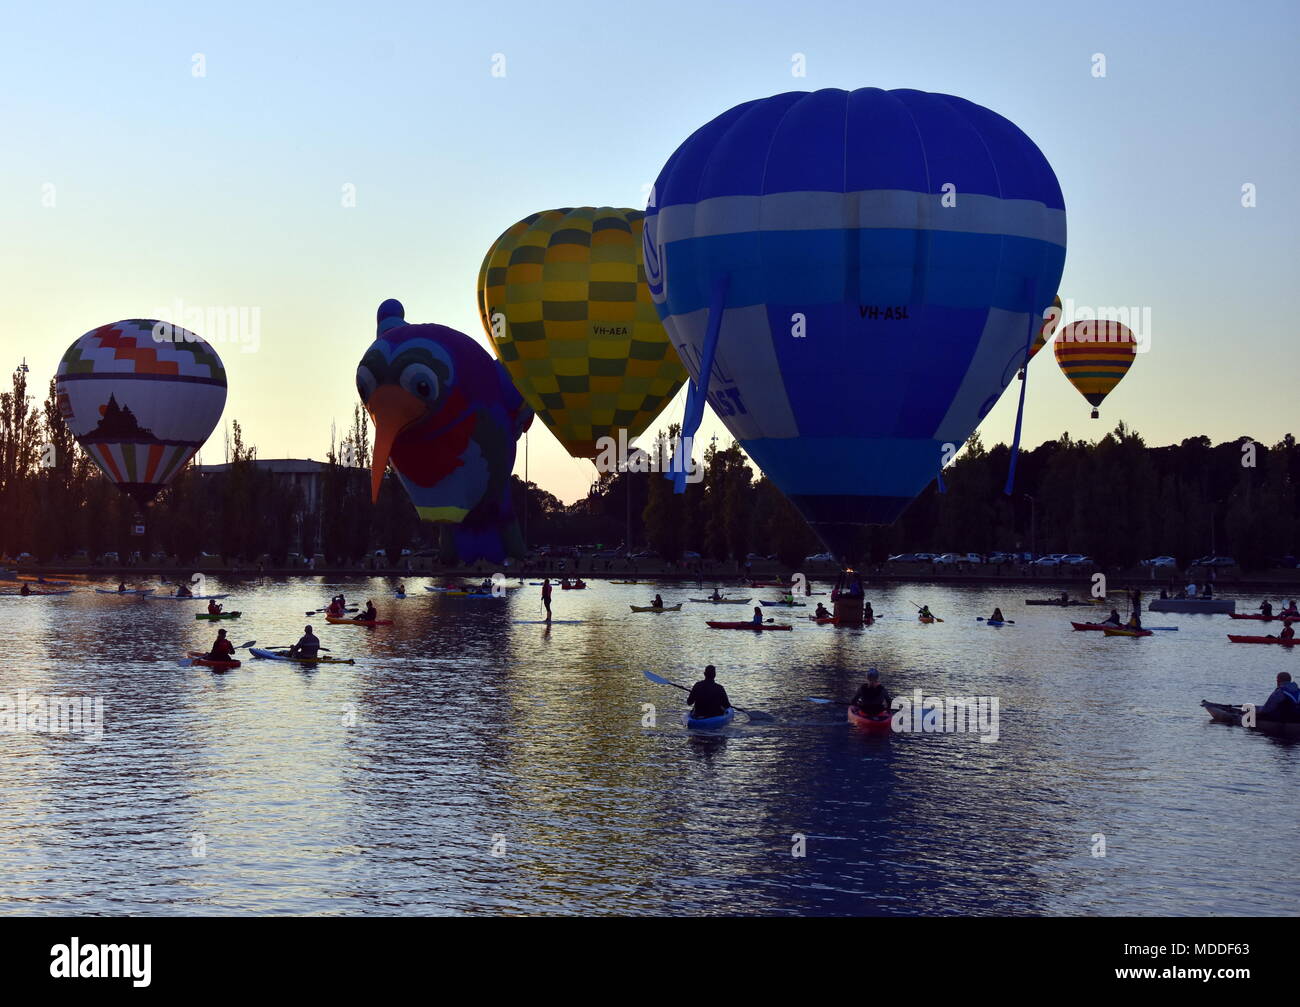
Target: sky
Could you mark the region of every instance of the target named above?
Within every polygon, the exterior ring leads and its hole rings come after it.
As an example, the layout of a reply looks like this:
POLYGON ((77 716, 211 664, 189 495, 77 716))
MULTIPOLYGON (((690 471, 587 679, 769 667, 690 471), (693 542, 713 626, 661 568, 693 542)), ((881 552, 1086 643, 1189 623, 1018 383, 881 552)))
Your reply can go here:
MULTIPOLYGON (((1268 444, 1296 430, 1293 333, 1300 297, 1294 170, 1300 156, 1296 47, 1300 5, 1285 2, 889 4, 843 2, 496 3, 492 4, 374 3, 38 4, 9 7, 0 30, 0 366, 26 362, 42 388, 69 344, 86 331, 120 318, 176 316, 178 308, 242 308, 257 340, 218 344, 231 383, 223 424, 237 419, 261 457, 324 457, 333 423, 346 428, 356 401, 355 366, 374 336, 375 307, 388 296, 403 300, 409 321, 437 321, 487 341, 476 313, 475 284, 483 254, 506 227, 535 210, 580 205, 644 207, 649 186, 670 154, 696 128, 739 102, 795 89, 905 87, 960 95, 1007 116, 1035 140, 1055 169, 1066 201, 1069 236, 1062 295, 1078 304, 1150 309, 1150 345, 1095 419, 1046 353, 1030 368, 1023 445, 1070 435, 1095 440, 1122 420, 1156 445, 1203 433, 1218 441, 1248 434, 1268 444), (1245 184, 1254 186, 1256 206, 1241 205, 1245 184), (1094 76, 1095 54, 1105 55, 1105 77, 1094 76), (807 76, 791 74, 800 53, 807 76)), ((539 421, 528 438, 529 477, 567 502, 584 495, 595 468, 568 457, 539 421)), ((979 428, 985 444, 1011 440, 1017 389, 1014 383, 979 428)), ((682 417, 684 394, 669 405, 649 433, 682 417)), ((700 434, 730 441, 721 422, 709 414, 700 434)), ((223 461, 220 427, 201 457, 223 461)))

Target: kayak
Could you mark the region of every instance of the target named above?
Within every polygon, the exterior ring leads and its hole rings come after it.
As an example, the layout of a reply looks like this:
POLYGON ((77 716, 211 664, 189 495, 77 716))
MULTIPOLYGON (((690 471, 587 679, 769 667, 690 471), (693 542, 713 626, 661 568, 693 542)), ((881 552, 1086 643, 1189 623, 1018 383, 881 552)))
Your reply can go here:
POLYGON ((765 624, 757 624, 750 622, 707 621, 707 625, 716 629, 730 629, 759 631, 764 630, 791 630, 793 626, 787 625, 765 624))
POLYGON ((24 596, 21 591, 7 592, 3 593, 8 596, 25 597, 64 596, 74 593, 71 589, 66 590, 50 591, 30 591, 24 596))
POLYGON ((624 580, 622 581, 610 581, 609 583, 613 584, 626 585, 635 585, 641 583, 634 580, 624 580))
POLYGON ((935 617, 931 616, 918 616, 918 620, 922 623, 927 623, 927 624, 935 622, 935 617))
POLYGON ((761 600, 760 604, 764 606, 781 607, 806 607, 805 603, 781 601, 761 600))
POLYGON ((213 621, 227 619, 235 619, 241 616, 241 611, 234 611, 232 612, 224 612, 212 614, 208 613, 195 613, 195 620, 208 620, 213 621))
POLYGON ((199 652, 188 652, 188 657, 192 660, 193 664, 208 667, 216 671, 225 671, 241 667, 241 662, 237 660, 214 660, 207 657, 205 653, 199 652))
POLYGON ((1230 642, 1246 644, 1273 644, 1287 646, 1300 644, 1300 636, 1286 640, 1271 636, 1260 636, 1238 635, 1228 634, 1230 642))
POLYGON ((1096 623, 1084 623, 1072 622, 1071 624, 1074 630, 1081 631, 1093 630, 1096 631, 1103 631, 1107 629, 1121 628, 1112 624, 1096 623))
MULTIPOLYGON (((1200 705, 1206 709, 1213 721, 1242 727, 1242 708, 1238 706, 1208 702, 1203 700, 1200 705)), ((1289 737, 1300 737, 1300 722, 1257 718, 1253 729, 1268 734, 1289 737)))
POLYGON ((1024 604, 1028 606, 1049 606, 1068 607, 1089 606, 1100 602, 1081 601, 1072 599, 1064 602, 1059 599, 1025 599, 1024 604))
POLYGON ((696 603, 719 604, 749 604, 753 598, 735 599, 703 599, 691 598, 690 601, 696 603))
POLYGON ((651 606, 637 606, 631 605, 629 606, 633 612, 671 612, 680 611, 681 607, 681 603, 676 604, 678 605, 657 607, 651 606))
POLYGON ((1154 635, 1151 630, 1143 629, 1140 630, 1127 627, 1104 627, 1103 631, 1106 636, 1142 637, 1154 635))
POLYGON ((355 664, 354 659, 345 659, 323 655, 315 658, 291 657, 285 652, 272 651, 256 648, 249 648, 251 655, 256 658, 309 665, 322 664, 355 664))
POLYGON ((575 585, 560 584, 562 590, 581 590, 587 588, 587 584, 585 582, 575 585))
POLYGON ((137 589, 129 589, 124 591, 120 591, 113 589, 105 589, 98 588, 94 589, 96 593, 111 595, 132 596, 141 596, 148 595, 154 592, 157 588, 137 589))
POLYGON ((871 716, 864 714, 857 708, 850 705, 847 712, 847 719, 850 724, 868 731, 884 733, 891 731, 892 715, 887 711, 883 711, 877 715, 871 716))
POLYGON ((1293 622, 1300 621, 1300 616, 1286 615, 1277 615, 1265 616, 1262 614, 1245 614, 1229 613, 1230 618, 1238 620, 1271 621, 1276 621, 1293 622))
POLYGON ((809 620, 817 624, 836 624, 838 620, 833 616, 821 618, 814 616, 808 616, 809 620))
POLYGON ((178 595, 155 595, 149 594, 144 596, 149 600, 201 601, 214 600, 221 600, 230 597, 230 594, 176 596, 178 595))
POLYGON ((326 615, 326 621, 331 624, 356 625, 366 626, 370 627, 392 625, 394 621, 385 619, 371 620, 366 620, 353 618, 332 616, 326 615))
POLYGON ((990 619, 985 621, 987 626, 996 627, 1001 627, 1007 624, 1005 620, 994 620, 990 619))
POLYGON ((723 728, 734 719, 735 710, 729 707, 724 714, 718 716, 706 718, 696 718, 691 714, 687 714, 684 719, 685 726, 689 729, 704 730, 723 728))

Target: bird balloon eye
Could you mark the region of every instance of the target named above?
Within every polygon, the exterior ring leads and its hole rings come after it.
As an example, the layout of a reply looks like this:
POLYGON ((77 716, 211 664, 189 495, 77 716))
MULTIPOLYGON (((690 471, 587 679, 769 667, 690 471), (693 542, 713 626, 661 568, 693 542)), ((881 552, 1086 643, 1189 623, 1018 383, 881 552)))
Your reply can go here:
POLYGON ((435 372, 428 366, 424 364, 411 364, 403 369, 399 381, 401 387, 409 393, 424 401, 431 401, 437 397, 439 390, 439 380, 435 372))
POLYGON ((377 386, 377 381, 367 366, 362 365, 358 367, 356 378, 357 388, 361 399, 363 403, 367 402, 370 396, 377 386))

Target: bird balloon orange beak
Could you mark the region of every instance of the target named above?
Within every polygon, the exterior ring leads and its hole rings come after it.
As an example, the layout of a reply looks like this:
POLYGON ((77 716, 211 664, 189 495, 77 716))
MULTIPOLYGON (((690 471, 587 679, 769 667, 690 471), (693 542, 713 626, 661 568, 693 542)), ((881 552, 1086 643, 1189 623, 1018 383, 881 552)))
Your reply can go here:
POLYGON ((366 407, 375 425, 375 440, 372 458, 372 502, 377 502, 384 475, 386 471, 394 442, 401 432, 423 416, 426 410, 425 404, 413 395, 396 385, 385 385, 376 389, 369 398, 366 407))

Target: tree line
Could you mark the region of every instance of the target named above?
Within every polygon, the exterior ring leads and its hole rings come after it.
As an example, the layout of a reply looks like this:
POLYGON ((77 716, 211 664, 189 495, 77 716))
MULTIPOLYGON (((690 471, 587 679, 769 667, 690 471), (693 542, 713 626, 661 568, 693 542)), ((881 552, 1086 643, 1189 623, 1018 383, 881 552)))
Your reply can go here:
MULTIPOLYGON (((1093 443, 1063 436, 1020 453, 1013 493, 1004 492, 1011 452, 1002 444, 987 449, 976 434, 943 473, 943 487, 931 483, 894 525, 865 527, 850 563, 879 563, 896 552, 1084 552, 1106 568, 1128 567, 1149 556, 1172 555, 1182 564, 1207 553, 1230 554, 1247 570, 1264 568, 1296 553, 1300 450, 1291 434, 1269 447, 1245 437, 1215 445, 1204 435, 1153 448, 1123 423, 1093 443)), ((370 426, 359 405, 341 439, 331 433, 314 508, 298 487, 258 465, 256 447, 246 442, 238 420, 229 425, 226 471, 212 474, 187 466, 144 514, 106 479, 76 443, 58 411, 52 380, 41 402, 30 393, 22 367, 0 399, 0 554, 13 559, 26 551, 40 561, 89 559, 116 551, 123 562, 137 552, 145 561, 157 552, 187 564, 213 554, 230 563, 293 565, 318 550, 330 565, 355 565, 379 549, 394 563, 408 550, 455 563, 450 536, 420 522, 395 474, 386 476, 377 503, 370 503, 370 426)), ((750 555, 771 556, 791 570, 824 547, 779 489, 750 466, 740 446, 711 444, 704 450, 701 478, 676 495, 670 479, 645 471, 601 473, 583 499, 567 506, 546 490, 513 476, 514 501, 530 547, 648 550, 661 558, 743 566, 750 555)), ((660 434, 656 451, 666 451, 679 432, 675 426, 660 434)))

